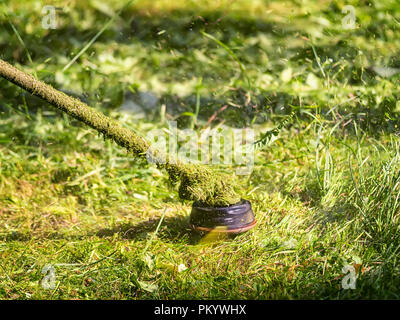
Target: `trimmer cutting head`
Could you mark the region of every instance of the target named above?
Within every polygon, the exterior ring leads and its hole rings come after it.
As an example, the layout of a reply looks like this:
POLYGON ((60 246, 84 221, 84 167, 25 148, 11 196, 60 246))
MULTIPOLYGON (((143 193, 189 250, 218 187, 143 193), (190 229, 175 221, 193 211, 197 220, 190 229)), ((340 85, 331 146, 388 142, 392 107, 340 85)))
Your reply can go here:
POLYGON ((246 200, 241 200, 240 202, 226 207, 205 207, 198 203, 194 203, 192 209, 190 219, 190 224, 192 228, 198 231, 209 232, 213 231, 218 232, 237 234, 247 231, 255 226, 257 222, 254 216, 254 213, 250 202, 246 200))

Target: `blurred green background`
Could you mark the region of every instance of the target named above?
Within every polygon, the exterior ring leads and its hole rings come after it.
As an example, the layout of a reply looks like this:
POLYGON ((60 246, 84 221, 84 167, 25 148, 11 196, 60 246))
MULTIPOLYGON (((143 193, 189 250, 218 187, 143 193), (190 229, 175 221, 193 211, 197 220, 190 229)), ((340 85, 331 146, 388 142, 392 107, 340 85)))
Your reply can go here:
MULTIPOLYGON (((257 147, 253 173, 239 177, 238 193, 252 202, 258 223, 257 228, 233 238, 194 235, 187 226, 192 203, 179 201, 176 191, 161 171, 135 159, 84 126, 4 80, 0 81, 0 298, 7 299, 305 299, 399 298, 400 276, 397 262, 400 248, 399 217, 399 137, 400 9, 399 1, 244 1, 163 1, 138 0, 115 16, 126 2, 120 1, 1 1, 0 6, 0 58, 75 96, 144 135, 154 128, 168 128, 168 121, 177 120, 180 129, 193 128, 199 131, 224 125, 239 128, 252 127, 260 137, 273 128, 280 128, 275 140, 257 147), (56 29, 42 28, 44 5, 56 6, 56 29), (56 271, 55 285, 51 290, 42 287, 43 267, 50 264, 56 271), (357 274, 356 289, 344 289, 341 282, 348 274, 342 271, 343 266, 352 266, 357 274), (341 12, 347 4, 354 8, 356 21, 353 29, 343 27, 349 12, 341 12), (116 18, 70 67, 64 69, 112 18, 116 18)), ((232 172, 235 166, 220 166, 218 170, 232 172)))

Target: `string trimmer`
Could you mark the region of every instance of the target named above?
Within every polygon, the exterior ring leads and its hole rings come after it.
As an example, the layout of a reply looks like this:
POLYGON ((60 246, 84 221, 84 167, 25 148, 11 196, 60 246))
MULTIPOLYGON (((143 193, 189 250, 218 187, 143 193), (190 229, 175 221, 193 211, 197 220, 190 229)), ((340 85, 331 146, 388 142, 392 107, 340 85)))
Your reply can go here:
MULTIPOLYGON (((192 226, 197 230, 206 231, 217 230, 223 232, 237 233, 245 231, 255 226, 256 221, 249 201, 241 200, 234 188, 234 178, 226 174, 219 173, 203 165, 184 163, 178 160, 173 162, 165 161, 157 161, 161 154, 159 151, 151 149, 151 157, 159 168, 164 168, 173 182, 180 181, 179 190, 179 195, 181 199, 194 201, 190 221, 192 226)), ((147 158, 150 146, 147 141, 132 130, 124 127, 117 121, 108 117, 77 99, 55 89, 51 86, 20 70, 0 59, 0 76, 32 94, 48 102, 53 106, 94 129, 138 157, 147 158)))

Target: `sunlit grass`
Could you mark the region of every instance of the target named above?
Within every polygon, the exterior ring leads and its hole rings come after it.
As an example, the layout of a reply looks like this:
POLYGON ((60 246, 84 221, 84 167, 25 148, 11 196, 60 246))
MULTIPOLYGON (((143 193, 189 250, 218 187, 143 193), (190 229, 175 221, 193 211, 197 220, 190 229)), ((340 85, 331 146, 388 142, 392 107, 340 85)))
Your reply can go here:
MULTIPOLYGON (((2 58, 29 71, 58 88, 83 96, 89 103, 144 135, 153 128, 167 128, 167 120, 177 120, 180 128, 191 127, 198 130, 217 125, 252 126, 259 136, 273 128, 281 128, 272 142, 257 150, 252 175, 239 177, 238 190, 242 197, 251 201, 258 221, 257 227, 236 237, 202 236, 192 232, 187 225, 192 203, 179 201, 175 187, 169 184, 163 172, 135 159, 82 125, 66 117, 1 79, 0 84, 0 297, 4 299, 184 299, 201 298, 228 299, 273 299, 398 298, 400 281, 397 259, 400 247, 398 214, 399 210, 398 75, 388 78, 379 77, 370 70, 371 65, 398 67, 398 24, 400 14, 398 4, 384 0, 369 7, 350 1, 357 9, 358 29, 344 32, 341 25, 343 1, 157 1, 137 0, 63 73, 64 67, 122 6, 121 1, 95 2, 57 1, 60 29, 43 30, 40 23, 41 9, 39 1, 5 1, 12 13, 0 20, 2 58), (141 118, 119 111, 127 93, 150 92, 157 97, 156 107, 141 118), (341 285, 344 265, 353 265, 358 275, 356 290, 344 290, 341 285), (47 290, 41 286, 43 266, 53 264, 57 275, 55 289, 47 290), (278 125, 293 112, 293 117, 283 127, 278 125), (11 21, 20 38, 10 26, 11 21)), ((221 170, 232 172, 234 167, 224 166, 221 170)))

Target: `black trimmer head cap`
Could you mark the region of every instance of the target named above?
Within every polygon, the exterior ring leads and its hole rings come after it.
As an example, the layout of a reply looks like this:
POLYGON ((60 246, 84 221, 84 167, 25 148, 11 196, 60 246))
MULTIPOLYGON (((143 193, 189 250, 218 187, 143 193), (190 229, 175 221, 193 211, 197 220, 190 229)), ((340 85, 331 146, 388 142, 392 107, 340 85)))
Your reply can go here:
POLYGON ((212 231, 237 234, 247 231, 255 226, 257 222, 254 216, 250 201, 242 200, 241 201, 233 205, 226 207, 205 207, 198 203, 194 203, 192 209, 190 219, 190 224, 192 228, 198 231, 208 232, 212 231))

